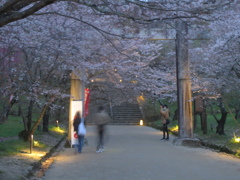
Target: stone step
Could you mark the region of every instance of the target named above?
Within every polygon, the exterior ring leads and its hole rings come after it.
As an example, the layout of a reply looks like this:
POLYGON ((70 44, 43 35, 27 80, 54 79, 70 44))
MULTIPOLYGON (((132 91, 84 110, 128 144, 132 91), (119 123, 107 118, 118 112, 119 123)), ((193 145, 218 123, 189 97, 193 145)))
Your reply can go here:
POLYGON ((118 112, 124 112, 122 113, 127 112, 134 112, 132 113, 137 112, 142 112, 138 109, 133 110, 135 109, 115 109, 112 111, 117 113, 118 112))
POLYGON ((120 124, 139 124, 139 122, 142 118, 142 115, 140 110, 138 104, 124 104, 122 105, 113 107, 113 123, 120 124))

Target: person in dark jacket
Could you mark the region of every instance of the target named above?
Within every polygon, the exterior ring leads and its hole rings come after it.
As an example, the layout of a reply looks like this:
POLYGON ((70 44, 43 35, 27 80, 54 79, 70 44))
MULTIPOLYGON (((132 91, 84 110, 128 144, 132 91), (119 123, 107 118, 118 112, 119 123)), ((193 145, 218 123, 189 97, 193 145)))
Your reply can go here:
POLYGON ((94 118, 95 120, 96 125, 97 123, 97 131, 99 139, 98 142, 96 150, 97 154, 98 153, 105 151, 104 146, 104 139, 105 127, 107 124, 107 123, 111 121, 110 117, 106 111, 105 110, 103 106, 99 106, 98 111, 99 112, 95 114, 94 118))
POLYGON ((80 112, 76 112, 76 115, 75 115, 73 124, 74 130, 78 135, 78 138, 79 144, 74 147, 78 150, 79 154, 80 152, 81 154, 84 143, 84 136, 83 134, 79 134, 79 124, 82 122, 80 121, 84 121, 83 124, 84 122, 84 127, 85 125, 85 121, 83 120, 85 119, 81 118, 80 112))

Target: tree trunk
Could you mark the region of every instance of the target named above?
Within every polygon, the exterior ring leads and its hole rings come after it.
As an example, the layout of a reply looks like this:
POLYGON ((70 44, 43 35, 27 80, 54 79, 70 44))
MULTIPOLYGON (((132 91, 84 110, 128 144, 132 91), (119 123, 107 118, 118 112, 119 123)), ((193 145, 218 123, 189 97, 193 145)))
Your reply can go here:
POLYGON ((24 127, 24 131, 25 129, 28 133, 29 129, 28 128, 26 119, 22 111, 21 105, 19 103, 19 109, 18 107, 19 111, 19 114, 22 118, 23 123, 24 127))
POLYGON ((235 120, 236 118, 237 120, 240 116, 240 108, 236 108, 235 120))
POLYGON ((33 135, 36 129, 40 123, 49 105, 50 104, 45 104, 39 117, 37 121, 29 132, 28 135, 28 139, 32 138, 31 137, 31 135, 33 135))
POLYGON ((28 132, 29 130, 27 125, 27 121, 22 111, 20 103, 19 102, 19 106, 18 110, 19 108, 19 113, 22 118, 23 123, 24 127, 24 130, 20 132, 19 132, 18 136, 20 136, 18 137, 24 140, 24 141, 28 141, 28 132))
POLYGON ((204 99, 202 99, 202 108, 201 119, 201 123, 203 134, 207 134, 207 128, 208 130, 207 125, 207 119, 206 104, 206 100, 204 99))
POLYGON ((218 121, 217 122, 218 124, 216 128, 216 133, 220 135, 225 135, 225 133, 224 128, 227 116, 227 112, 225 110, 221 112, 222 116, 221 114, 221 119, 218 121))
POLYGON ((207 134, 207 128, 208 130, 207 125, 207 116, 206 109, 205 109, 202 114, 201 116, 202 122, 201 120, 202 124, 202 128, 203 134, 207 134))
POLYGON ((18 134, 19 138, 21 138, 25 141, 28 141, 29 139, 29 132, 31 128, 32 122, 32 112, 34 101, 31 100, 29 103, 28 108, 27 116, 25 117, 23 112, 22 111, 20 103, 19 106, 19 112, 22 117, 24 128, 25 129, 18 134))
POLYGON ((225 133, 224 128, 228 112, 227 114, 227 112, 224 106, 223 105, 221 97, 220 100, 220 105, 219 105, 221 109, 221 119, 217 121, 218 124, 216 128, 216 133, 220 135, 225 135, 225 133))
POLYGON ((17 116, 21 116, 21 112, 20 105, 18 107, 18 111, 17 116))
POLYGON ((49 132, 48 127, 49 123, 50 111, 50 107, 48 107, 43 117, 43 127, 42 131, 45 132, 49 132))
POLYGON ((2 112, 0 119, 0 124, 5 122, 6 120, 7 122, 8 112, 8 105, 6 104, 4 104, 2 112))
POLYGON ((197 127, 197 114, 194 113, 193 119, 194 117, 193 122, 193 129, 195 130, 197 127))
POLYGON ((61 120, 62 108, 61 108, 57 109, 57 110, 55 114, 55 119, 59 121, 60 123, 61 120))
POLYGON ((14 95, 13 97, 10 101, 5 104, 4 104, 2 113, 0 119, 0 123, 5 123, 3 122, 7 121, 9 113, 12 107, 16 102, 16 98, 14 95))
POLYGON ((32 113, 34 101, 32 100, 30 100, 28 108, 27 117, 27 129, 30 130, 32 125, 32 113))
POLYGON ((63 111, 62 106, 64 106, 64 101, 60 99, 59 102, 60 106, 56 111, 55 116, 55 120, 58 120, 60 122, 62 120, 61 115, 63 114, 64 110, 63 111))

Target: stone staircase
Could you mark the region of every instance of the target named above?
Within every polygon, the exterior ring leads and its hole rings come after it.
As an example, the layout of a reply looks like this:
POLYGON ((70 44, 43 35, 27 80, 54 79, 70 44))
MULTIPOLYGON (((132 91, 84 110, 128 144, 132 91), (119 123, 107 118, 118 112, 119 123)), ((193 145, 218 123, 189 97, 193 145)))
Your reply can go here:
POLYGON ((138 104, 131 104, 125 103, 123 104, 118 106, 114 106, 112 109, 113 116, 112 119, 112 124, 123 124, 134 125, 138 125, 140 120, 143 118, 140 110, 138 104))

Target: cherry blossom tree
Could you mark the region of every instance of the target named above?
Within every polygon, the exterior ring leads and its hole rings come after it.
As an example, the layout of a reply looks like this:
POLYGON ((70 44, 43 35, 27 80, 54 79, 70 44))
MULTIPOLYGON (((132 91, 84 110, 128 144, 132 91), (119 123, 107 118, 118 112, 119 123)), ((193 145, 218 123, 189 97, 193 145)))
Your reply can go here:
MULTIPOLYGON (((157 60, 163 48, 166 44, 162 42, 150 42, 146 40, 155 37, 142 31, 150 28, 153 22, 167 28, 174 29, 174 19, 181 19, 185 21, 190 28, 189 39, 196 39, 199 34, 208 26, 210 32, 217 33, 213 23, 210 22, 214 20, 221 25, 221 21, 216 21, 227 15, 232 4, 237 3, 231 0, 210 1, 198 0, 191 1, 187 0, 179 2, 172 0, 168 0, 163 2, 153 1, 135 1, 131 0, 107 1, 104 0, 76 1, 15 1, 2 1, 0 12, 0 27, 9 23, 15 33, 10 34, 11 43, 16 47, 26 51, 26 47, 30 48, 33 55, 28 52, 26 57, 38 57, 37 63, 41 65, 42 58, 47 60, 49 70, 54 69, 60 58, 61 69, 66 70, 81 69, 83 73, 86 69, 90 72, 81 78, 86 82, 92 79, 87 75, 96 74, 100 71, 105 71, 109 81, 115 82, 116 87, 134 89, 137 93, 142 92, 146 92, 150 95, 155 93, 171 96, 176 89, 175 72, 174 63, 167 68, 160 69, 153 65, 157 60), (35 35, 29 33, 28 42, 26 41, 26 37, 22 38, 17 37, 17 32, 29 32, 33 30, 35 35), (14 39, 22 39, 20 44, 13 41, 14 39), (30 41, 33 47, 27 47, 30 41), (22 19, 28 16, 28 19, 22 19), (16 28, 22 28, 20 31, 16 28), (118 82, 122 79, 122 83, 118 82)), ((192 71, 193 77, 193 87, 202 87, 210 84, 210 78, 203 82, 199 76, 199 72, 192 71)), ((160 67, 164 67, 165 64, 174 61, 168 60, 175 56, 174 52, 170 52, 162 58, 159 58, 160 67)), ((193 68, 202 65, 205 69, 211 70, 209 66, 204 66, 204 58, 199 61, 199 65, 193 61, 193 68)), ((192 48, 191 52, 194 56, 201 53, 197 48, 192 48)), ((220 46, 219 42, 224 42, 215 38, 215 47, 220 46)), ((219 59, 215 56, 211 56, 212 62, 219 59)), ((47 87, 41 86, 44 92, 49 91, 47 87)), ((200 56, 192 59, 197 61, 200 56)), ((205 71, 210 76, 211 72, 205 71)), ((213 50, 213 46, 209 43, 212 48, 208 48, 213 50)), ((239 72, 234 69, 233 72, 239 72)), ((9 33, 6 29, 5 33, 9 33)), ((209 60, 210 58, 204 57, 209 60)))
MULTIPOLYGON (((69 97, 66 85, 66 80, 68 80, 68 74, 65 73, 68 69, 66 61, 71 59, 70 55, 74 53, 74 48, 68 46, 72 43, 68 43, 69 39, 65 36, 63 26, 70 26, 66 21, 52 18, 51 23, 43 23, 43 19, 34 18, 28 23, 29 18, 20 23, 17 23, 13 26, 9 26, 4 29, 0 29, 7 35, 2 37, 2 46, 9 49, 15 48, 21 57, 17 64, 11 67, 11 71, 4 77, 7 79, 11 79, 11 82, 3 86, 7 92, 10 90, 15 92, 16 97, 18 97, 18 104, 21 104, 20 109, 23 119, 25 130, 27 132, 31 132, 32 124, 33 105, 45 108, 44 104, 54 97, 55 101, 65 99, 63 98, 69 97), (25 111, 21 107, 28 107, 25 111), (30 27, 32 30, 28 31, 30 27), (56 26, 52 27, 55 23, 56 26)), ((56 103, 55 106, 51 105, 52 109, 58 107, 56 103)), ((46 17, 45 21, 47 21, 48 17, 46 17)), ((71 41, 76 40, 72 38, 71 41)))
MULTIPOLYGON (((94 22, 99 21, 104 27, 106 21, 106 17, 102 18, 101 19, 102 15, 107 14, 109 18, 107 20, 111 19, 110 15, 114 15, 120 17, 124 17, 128 19, 132 19, 133 23, 134 22, 144 23, 142 22, 164 21, 169 24, 171 24, 170 20, 173 20, 177 18, 181 18, 186 20, 189 19, 192 25, 197 20, 208 20, 213 17, 206 16, 223 6, 231 3, 233 1, 221 1, 217 2, 213 1, 191 1, 193 2, 185 1, 180 2, 182 3, 177 3, 174 1, 167 1, 159 3, 160 2, 148 1, 145 2, 141 1, 119 1, 115 2, 97 1, 90 1, 86 2, 82 1, 70 1, 67 3, 60 3, 56 1, 44 1, 45 4, 40 7, 46 6, 52 3, 56 3, 62 5, 60 11, 58 10, 57 12, 50 8, 45 11, 40 11, 40 13, 38 8, 33 12, 38 12, 38 14, 48 13, 50 14, 52 13, 68 17, 77 21, 90 25, 89 20, 94 24, 94 22), (98 18, 93 19, 85 18, 88 20, 82 20, 82 15, 81 17, 77 16, 77 11, 73 11, 72 15, 67 15, 63 12, 68 8, 75 8, 80 11, 81 5, 87 7, 91 7, 94 11, 98 18), (113 7, 115 8, 113 11, 113 7)), ((32 3, 32 9, 38 5, 35 0, 30 2, 22 1, 17 3, 16 1, 12 1, 11 7, 17 6, 15 8, 20 11, 28 10, 29 5, 32 3)), ((11 11, 10 4, 5 3, 1 8, 6 10, 2 12, 11 11)), ((85 17, 90 14, 89 13, 84 15, 85 17)), ((104 29, 102 26, 101 28, 98 29, 104 29)), ((13 14, 18 11, 14 11, 13 14)), ((5 16, 1 16, 3 17, 8 15, 4 14, 5 16)))
POLYGON ((234 95, 237 99, 239 96, 239 74, 240 70, 239 57, 239 19, 239 2, 234 7, 223 9, 224 13, 219 14, 215 21, 209 22, 207 27, 208 31, 208 40, 201 44, 200 48, 193 49, 192 54, 194 62, 193 63, 193 76, 192 76, 196 83, 197 90, 201 90, 205 92, 206 95, 212 97, 216 97, 220 111, 221 109, 222 117, 220 120, 215 119, 218 125, 217 128, 217 134, 224 134, 224 127, 228 113, 231 112, 231 108, 235 108, 236 118, 238 111, 239 107, 239 103, 236 103, 230 94, 234 95))
MULTIPOLYGON (((142 20, 147 21, 166 20, 180 18, 208 18, 204 15, 208 15, 215 10, 230 4, 234 2, 233 0, 221 0, 217 1, 213 0, 208 1, 204 0, 193 0, 195 1, 184 0, 180 2, 177 2, 173 0, 161 1, 161 2, 154 0, 145 1, 141 0, 120 0, 116 1, 100 0, 68 0, 67 4, 81 5, 92 8, 96 13, 112 15, 116 15, 121 17, 128 18, 141 22, 142 20)), ((0 6, 1 4, 0 13, 1 17, 0 26, 25 18, 37 12, 41 9, 55 3, 63 2, 66 0, 46 0, 42 1, 32 0, 9 0, 11 1, 2 0, 0 6)))

